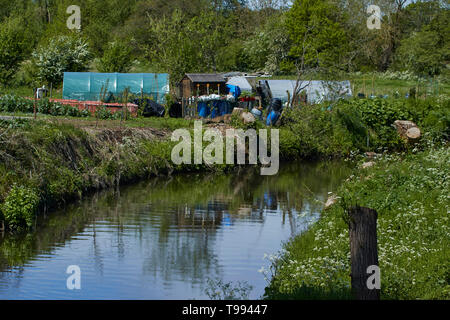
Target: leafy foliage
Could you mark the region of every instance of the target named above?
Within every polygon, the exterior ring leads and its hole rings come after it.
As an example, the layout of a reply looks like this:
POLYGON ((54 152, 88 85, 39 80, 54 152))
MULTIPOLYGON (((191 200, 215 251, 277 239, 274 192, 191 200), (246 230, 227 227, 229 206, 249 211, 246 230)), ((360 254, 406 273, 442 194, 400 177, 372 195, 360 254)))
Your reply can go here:
MULTIPOLYGON (((42 99, 37 102, 37 112, 50 115, 57 116, 85 117, 91 114, 86 110, 80 111, 78 108, 67 105, 63 105, 59 103, 53 102, 48 99, 42 99)), ((34 101, 29 99, 12 95, 5 95, 0 98, 0 112, 6 112, 11 113, 13 112, 30 113, 34 112, 34 101)))
POLYGON ((347 156, 358 151, 386 150, 403 150, 408 147, 398 134, 393 125, 396 120, 409 120, 415 122, 422 130, 428 134, 428 138, 436 141, 449 139, 449 100, 439 101, 435 99, 420 100, 412 99, 380 99, 362 99, 340 100, 332 106, 326 103, 314 106, 306 106, 298 108, 284 110, 280 135, 280 152, 282 157, 289 159, 299 157, 347 156))
POLYGON ((24 24, 24 19, 19 17, 11 17, 13 18, 8 18, 0 24, 0 83, 4 85, 9 84, 17 71, 23 59, 25 58, 32 43, 32 39, 30 39, 25 31, 24 24))
POLYGON ((129 71, 132 65, 131 53, 131 49, 125 42, 114 41, 109 44, 99 62, 98 66, 98 70, 101 72, 112 73, 116 72, 121 73, 125 73, 129 71))
POLYGON ((33 223, 34 219, 40 200, 39 196, 35 190, 31 188, 23 186, 14 185, 11 189, 2 206, 2 211, 9 229, 19 229, 23 227, 31 227, 33 223))
POLYGON ((33 54, 33 61, 37 69, 37 76, 40 80, 57 85, 62 81, 64 72, 75 72, 86 71, 88 68, 88 63, 91 58, 91 54, 88 48, 88 43, 81 38, 74 36, 60 36, 51 39, 47 45, 39 47, 33 54))
POLYGON ((316 67, 319 63, 323 66, 338 64, 339 58, 347 52, 346 43, 347 43, 345 31, 336 13, 338 10, 331 2, 318 0, 296 0, 287 15, 286 24, 293 44, 291 48, 291 55, 299 58, 304 57, 306 65, 310 67, 316 67))

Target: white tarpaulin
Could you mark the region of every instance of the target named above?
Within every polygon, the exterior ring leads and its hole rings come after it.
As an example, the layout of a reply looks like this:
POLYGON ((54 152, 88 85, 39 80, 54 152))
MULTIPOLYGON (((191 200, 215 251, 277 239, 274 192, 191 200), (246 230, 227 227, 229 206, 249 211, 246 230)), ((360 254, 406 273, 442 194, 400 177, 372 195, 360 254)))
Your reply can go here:
MULTIPOLYGON (((316 81, 302 81, 299 85, 300 88, 304 87, 303 91, 305 91, 307 95, 307 103, 314 104, 324 101, 334 101, 340 98, 344 98, 352 96, 352 93, 350 81, 316 81)), ((273 98, 279 98, 285 103, 288 99, 287 91, 289 91, 291 98, 296 84, 296 80, 266 80, 271 91, 273 98)))
POLYGON ((236 77, 232 77, 228 80, 227 84, 237 86, 242 90, 240 91, 252 91, 252 87, 246 78, 242 76, 234 76, 236 77))

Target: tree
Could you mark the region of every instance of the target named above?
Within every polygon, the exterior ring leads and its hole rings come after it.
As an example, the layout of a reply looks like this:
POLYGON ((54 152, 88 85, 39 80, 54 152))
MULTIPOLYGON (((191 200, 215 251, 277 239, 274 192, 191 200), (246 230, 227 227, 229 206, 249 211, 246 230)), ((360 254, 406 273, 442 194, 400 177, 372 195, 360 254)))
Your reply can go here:
POLYGON ((291 44, 285 22, 285 15, 280 14, 275 16, 270 17, 262 28, 256 31, 254 35, 247 40, 244 44, 244 51, 249 58, 249 66, 251 70, 258 71, 262 70, 272 74, 280 73, 282 62, 286 60, 288 57, 291 44))
POLYGON ((61 36, 53 38, 49 41, 48 45, 41 46, 33 52, 33 63, 37 70, 37 78, 42 81, 56 85, 60 84, 62 81, 64 72, 79 72, 88 70, 91 57, 87 42, 83 39, 75 35, 70 36, 61 36))
POLYGON ((132 61, 131 50, 129 46, 125 43, 120 41, 114 41, 109 44, 99 62, 98 67, 99 72, 107 72, 111 73, 114 72, 125 73, 129 71, 132 65, 132 61))
POLYGON ((328 1, 320 0, 296 0, 290 10, 288 11, 286 24, 292 43, 290 54, 294 57, 303 57, 305 65, 309 67, 315 67, 320 64, 322 67, 326 67, 336 66, 340 64, 343 57, 348 50, 345 30, 344 30, 337 14, 339 12, 338 8, 328 1))
POLYGON ((444 67, 445 69, 445 55, 448 59, 448 47, 446 52, 444 48, 439 48, 439 36, 437 33, 430 31, 423 31, 415 33, 408 38, 404 39, 401 43, 398 54, 398 58, 403 66, 412 71, 419 76, 430 76, 439 75, 444 67))
POLYGON ((28 53, 28 48, 32 46, 32 40, 29 36, 25 27, 24 19, 19 17, 15 17, 11 18, 7 18, 0 26, 0 83, 4 85, 8 84, 16 73, 21 63, 28 53))
POLYGON ((153 65, 161 72, 169 72, 171 86, 173 89, 187 71, 193 72, 198 71, 198 66, 200 61, 199 57, 199 53, 195 48, 195 39, 187 31, 185 24, 187 19, 179 10, 175 10, 171 16, 159 18, 149 17, 147 21, 148 42, 142 45, 142 50, 153 65))
POLYGON ((227 26, 226 18, 213 11, 204 11, 199 15, 191 19, 187 25, 188 33, 196 40, 195 45, 199 54, 200 61, 203 65, 202 69, 217 72, 218 70, 218 58, 221 50, 226 50, 227 43, 229 39, 227 36, 232 32, 227 26))
POLYGON ((410 11, 426 16, 426 25, 422 22, 418 24, 416 23, 418 19, 414 15, 410 15, 414 31, 401 41, 396 57, 397 64, 404 68, 408 69, 419 76, 430 76, 439 75, 445 69, 445 65, 450 58, 450 11, 446 8, 441 8, 433 0, 431 3, 423 4, 415 4, 410 11), (420 13, 415 11, 416 7, 428 9, 420 13))

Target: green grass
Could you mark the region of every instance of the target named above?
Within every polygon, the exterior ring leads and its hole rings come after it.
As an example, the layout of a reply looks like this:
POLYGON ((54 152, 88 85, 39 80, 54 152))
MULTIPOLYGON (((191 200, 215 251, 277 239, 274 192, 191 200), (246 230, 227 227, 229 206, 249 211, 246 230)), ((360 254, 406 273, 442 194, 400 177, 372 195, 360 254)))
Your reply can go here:
MULTIPOLYGON (((160 129, 175 130, 181 128, 192 128, 195 121, 178 118, 165 118, 153 117, 145 118, 141 117, 137 118, 130 118, 126 121, 114 120, 98 120, 94 117, 85 117, 85 118, 65 116, 54 116, 46 114, 37 113, 36 118, 38 120, 42 120, 65 123, 70 123, 78 127, 87 127, 110 128, 147 128, 160 129)), ((0 116, 15 117, 19 117, 32 119, 34 117, 32 113, 18 112, 0 112, 0 116)))
POLYGON ((403 97, 408 93, 411 88, 418 88, 419 97, 420 96, 424 97, 425 95, 429 96, 444 95, 450 95, 450 83, 440 82, 437 86, 433 85, 428 82, 422 83, 418 83, 417 81, 395 80, 386 80, 375 77, 373 80, 371 76, 361 77, 350 79, 353 89, 354 96, 360 93, 364 93, 368 96, 373 95, 379 96, 380 95, 387 95, 391 97, 397 92, 403 97))
POLYGON ((448 217, 450 181, 450 151, 447 145, 416 154, 387 155, 377 161, 376 167, 364 170, 360 169, 354 173, 349 180, 342 185, 337 193, 341 198, 338 204, 323 212, 319 221, 309 230, 286 244, 283 252, 278 256, 273 258, 272 273, 273 277, 266 291, 266 299, 344 299, 351 298, 350 289, 349 240, 345 209, 357 205, 369 207, 378 210, 378 246, 382 288, 381 293, 382 299, 450 299, 450 285, 449 281, 450 265, 450 226, 448 217))

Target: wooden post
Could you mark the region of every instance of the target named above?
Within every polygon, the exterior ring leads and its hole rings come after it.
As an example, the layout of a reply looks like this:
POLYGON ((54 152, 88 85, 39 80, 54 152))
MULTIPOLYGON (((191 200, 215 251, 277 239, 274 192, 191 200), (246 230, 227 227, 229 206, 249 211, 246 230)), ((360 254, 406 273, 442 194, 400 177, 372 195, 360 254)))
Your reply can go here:
POLYGON ((209 89, 210 85, 211 84, 207 83, 207 95, 209 95, 209 89))
POLYGON ((34 99, 33 108, 34 118, 36 121, 36 115, 37 117, 36 112, 36 106, 37 92, 37 88, 34 94, 34 99))
POLYGON ((375 77, 373 74, 372 81, 372 94, 375 95, 374 88, 374 77, 375 77))
POLYGON ((363 80, 363 89, 365 97, 367 97, 366 92, 366 88, 365 77, 363 80))
POLYGON ((182 101, 182 118, 185 118, 185 99, 183 96, 182 101))
MULTIPOLYGON (((125 115, 125 121, 127 120, 128 116, 128 87, 126 88, 125 89, 123 93, 124 97, 123 96, 124 101, 125 115)), ((122 110, 123 112, 123 109, 122 110)))
POLYGON ((159 103, 159 98, 158 83, 158 75, 159 74, 155 73, 155 77, 156 89, 157 93, 156 91, 156 102, 159 103))
POLYGON ((199 91, 200 84, 197 84, 197 98, 199 96, 200 90, 199 91))
POLYGON ((218 94, 220 97, 220 84, 216 85, 218 86, 218 94))
POLYGON ((353 207, 348 210, 349 220, 350 254, 351 252, 351 280, 352 292, 357 300, 380 300, 380 289, 369 289, 367 281, 371 274, 367 272, 369 266, 379 266, 378 262, 377 239, 377 212, 372 209, 361 207, 353 207))

